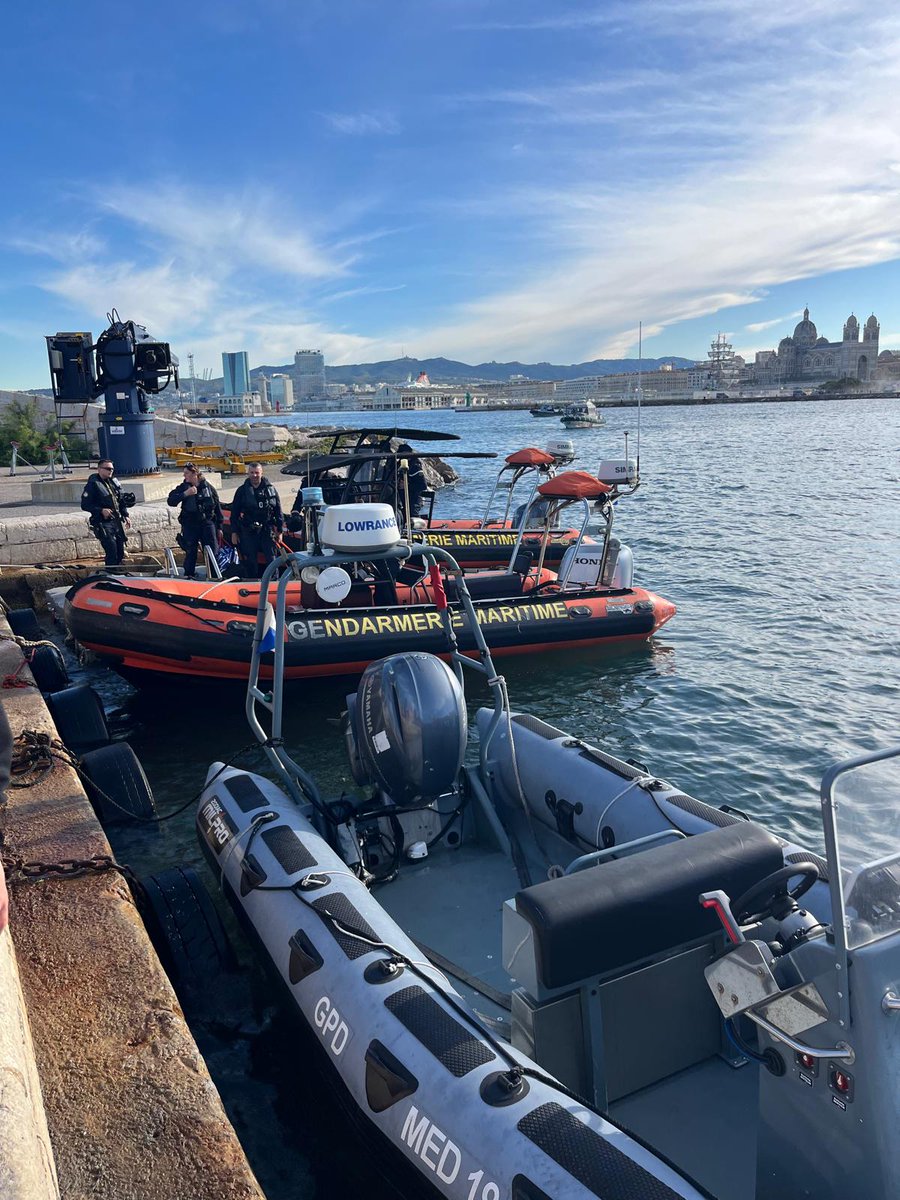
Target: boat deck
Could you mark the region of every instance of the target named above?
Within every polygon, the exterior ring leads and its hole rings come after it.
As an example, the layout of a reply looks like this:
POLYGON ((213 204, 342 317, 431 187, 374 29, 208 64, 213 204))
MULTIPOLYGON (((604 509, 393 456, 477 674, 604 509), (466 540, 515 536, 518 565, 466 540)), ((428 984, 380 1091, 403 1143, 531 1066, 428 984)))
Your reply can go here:
MULTIPOLYGON (((427 859, 416 862, 405 861, 396 879, 375 889, 376 898, 416 943, 436 952, 484 984, 508 996, 512 984, 501 962, 502 904, 520 889, 513 863, 502 853, 464 844, 456 848, 437 848, 427 859), (423 904, 423 888, 427 891, 428 903, 423 904)), ((508 1024, 507 1008, 493 1001, 454 975, 451 980, 478 1013, 488 1017, 492 1026, 508 1024)))
MULTIPOLYGON (((472 985, 453 973, 450 980, 494 1032, 509 1038, 509 1014, 504 1005, 483 994, 480 985, 508 996, 513 983, 501 964, 502 904, 521 888, 514 868, 508 857, 473 843, 455 848, 439 847, 422 862, 404 862, 396 879, 376 889, 377 898, 415 942, 423 947, 423 958, 432 950, 473 979, 472 985), (423 888, 429 901, 423 904, 423 888)), ((758 1069, 752 1062, 735 1069, 717 1056, 613 1103, 609 1111, 614 1121, 654 1147, 720 1200, 755 1200, 758 1069), (715 1139, 710 1138, 711 1114, 715 1114, 715 1139)))

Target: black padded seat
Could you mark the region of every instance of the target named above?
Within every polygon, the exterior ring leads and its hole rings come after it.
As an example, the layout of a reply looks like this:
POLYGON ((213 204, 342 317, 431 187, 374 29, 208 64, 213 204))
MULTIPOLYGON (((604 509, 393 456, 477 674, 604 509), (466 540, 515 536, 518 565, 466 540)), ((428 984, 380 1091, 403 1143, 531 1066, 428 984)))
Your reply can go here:
MULTIPOLYGON (((486 571, 466 575, 466 584, 473 600, 498 599, 523 595, 524 576, 515 573, 486 571)), ((455 580, 450 579, 445 582, 445 590, 449 601, 458 600, 458 591, 455 580)))
POLYGON ((516 894, 516 910, 534 929, 540 979, 546 988, 566 987, 591 976, 607 974, 622 967, 716 932, 722 928, 714 912, 700 907, 699 893, 720 889, 734 899, 784 865, 782 845, 771 833, 750 822, 742 822, 656 847, 530 887, 516 894))

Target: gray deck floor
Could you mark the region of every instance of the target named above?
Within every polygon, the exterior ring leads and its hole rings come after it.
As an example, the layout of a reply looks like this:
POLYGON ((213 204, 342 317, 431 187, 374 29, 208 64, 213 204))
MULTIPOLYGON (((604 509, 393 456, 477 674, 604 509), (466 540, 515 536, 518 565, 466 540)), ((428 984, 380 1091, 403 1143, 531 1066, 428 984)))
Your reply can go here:
MULTIPOLYGON (((502 904, 519 890, 518 878, 510 861, 504 854, 464 845, 457 849, 443 849, 419 863, 404 862, 396 879, 376 889, 374 895, 410 937, 434 950, 499 991, 509 994, 512 984, 501 963, 502 904)), ((477 1010, 495 1016, 507 1016, 502 1010, 454 979, 455 985, 461 989, 477 1010)))
POLYGON ((758 1067, 751 1062, 737 1070, 715 1057, 612 1104, 610 1114, 613 1119, 653 1146, 720 1200, 755 1200, 756 1138, 758 1108, 758 1067))

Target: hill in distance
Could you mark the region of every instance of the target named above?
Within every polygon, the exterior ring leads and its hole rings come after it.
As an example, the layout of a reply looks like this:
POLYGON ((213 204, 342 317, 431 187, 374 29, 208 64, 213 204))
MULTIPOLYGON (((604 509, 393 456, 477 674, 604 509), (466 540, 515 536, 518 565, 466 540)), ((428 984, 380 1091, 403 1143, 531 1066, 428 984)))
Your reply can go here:
MULTIPOLYGON (((530 364, 515 361, 502 363, 494 361, 473 365, 441 357, 422 359, 405 357, 371 363, 326 367, 327 382, 348 384, 403 383, 410 375, 414 378, 423 370, 433 383, 466 383, 507 382, 511 375, 521 375, 532 380, 563 380, 592 375, 606 375, 657 370, 665 363, 680 367, 692 366, 695 360, 676 357, 653 359, 601 359, 569 365, 558 365, 545 362, 530 364)), ((252 370, 253 375, 263 374, 268 377, 275 373, 292 373, 293 364, 278 366, 263 365, 252 370)))

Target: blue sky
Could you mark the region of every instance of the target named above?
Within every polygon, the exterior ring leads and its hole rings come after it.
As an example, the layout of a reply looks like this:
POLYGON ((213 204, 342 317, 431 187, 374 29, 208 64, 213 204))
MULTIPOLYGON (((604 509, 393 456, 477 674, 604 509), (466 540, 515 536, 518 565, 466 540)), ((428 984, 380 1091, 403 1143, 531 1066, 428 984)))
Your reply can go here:
POLYGON ((848 312, 881 319, 882 347, 900 348, 900 117, 900 13, 867 0, 608 0, 604 3, 522 0, 194 0, 127 12, 112 3, 45 1, 8 13, 0 46, 3 98, 0 108, 0 388, 48 385, 43 334, 79 328, 99 333, 112 306, 218 375, 223 350, 248 349, 252 365, 288 363, 297 347, 321 347, 333 364, 400 356, 568 362, 636 354, 638 321, 643 321, 645 354, 702 357, 719 329, 744 353, 775 346, 808 304, 821 333, 835 339, 848 312))

